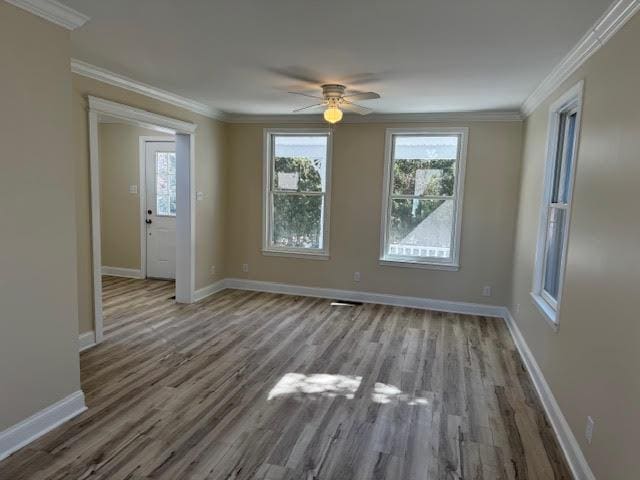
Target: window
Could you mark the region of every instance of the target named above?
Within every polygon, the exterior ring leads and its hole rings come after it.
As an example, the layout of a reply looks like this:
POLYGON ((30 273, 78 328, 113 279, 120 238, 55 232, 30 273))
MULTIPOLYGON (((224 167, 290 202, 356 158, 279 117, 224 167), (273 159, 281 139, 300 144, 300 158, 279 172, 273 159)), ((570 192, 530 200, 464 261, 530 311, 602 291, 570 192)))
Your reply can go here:
POLYGON ((174 152, 156 152, 155 158, 156 168, 156 207, 157 215, 162 216, 176 216, 176 156, 174 152))
POLYGON ((387 129, 381 249, 381 264, 417 266, 454 270, 459 267, 461 216, 467 136, 467 128, 445 129, 387 129))
POLYGON ((547 319, 556 327, 558 320, 557 314, 561 298, 568 239, 572 192, 573 188, 579 131, 582 93, 582 82, 574 87, 550 107, 548 142, 548 151, 545 169, 545 181, 541 209, 534 275, 534 287, 532 293, 533 300, 547 319))
POLYGON ((275 130, 265 129, 264 181, 264 217, 263 250, 264 254, 299 255, 311 256, 315 258, 328 258, 328 239, 331 153, 331 137, 327 129, 317 129, 275 130))

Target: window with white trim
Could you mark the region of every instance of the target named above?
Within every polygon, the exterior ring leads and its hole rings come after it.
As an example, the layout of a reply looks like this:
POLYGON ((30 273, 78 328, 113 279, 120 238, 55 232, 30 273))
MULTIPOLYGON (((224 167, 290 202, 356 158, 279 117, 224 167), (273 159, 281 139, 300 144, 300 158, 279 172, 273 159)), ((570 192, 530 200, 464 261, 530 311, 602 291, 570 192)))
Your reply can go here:
POLYGON ((263 252, 268 254, 297 255, 309 255, 325 259, 328 255, 329 197, 330 193, 331 137, 327 129, 293 129, 281 130, 265 129, 264 180, 264 217, 263 252))
POLYGON ((574 87, 550 107, 548 139, 548 151, 545 169, 544 186, 534 272, 534 284, 532 294, 534 301, 546 318, 555 325, 558 321, 557 315, 561 299, 568 242, 569 226, 579 132, 582 94, 582 82, 574 87))
POLYGON ((462 200, 468 128, 428 128, 424 129, 388 129, 386 139, 381 250, 381 264, 417 266, 455 270, 459 267, 459 260, 462 200))

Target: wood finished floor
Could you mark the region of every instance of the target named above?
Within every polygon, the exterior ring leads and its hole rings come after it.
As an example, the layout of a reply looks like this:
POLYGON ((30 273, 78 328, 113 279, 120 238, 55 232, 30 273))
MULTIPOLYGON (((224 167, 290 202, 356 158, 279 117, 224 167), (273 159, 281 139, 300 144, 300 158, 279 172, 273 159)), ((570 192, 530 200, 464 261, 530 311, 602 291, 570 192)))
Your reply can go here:
POLYGON ((175 291, 171 282, 109 278, 104 280, 105 342, 81 355, 82 386, 90 409, 0 463, 0 479, 271 479, 433 479, 446 480, 511 479, 567 479, 571 477, 521 361, 502 320, 369 304, 354 307, 332 306, 329 300, 228 290, 193 305, 177 305, 170 298, 175 291))

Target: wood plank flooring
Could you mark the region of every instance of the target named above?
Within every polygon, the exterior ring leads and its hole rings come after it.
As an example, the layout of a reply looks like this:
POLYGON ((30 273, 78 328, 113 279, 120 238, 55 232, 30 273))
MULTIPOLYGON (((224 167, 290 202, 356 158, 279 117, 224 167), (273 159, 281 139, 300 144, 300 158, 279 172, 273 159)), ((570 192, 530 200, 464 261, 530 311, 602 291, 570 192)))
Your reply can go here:
POLYGON ((330 300, 231 290, 226 290, 193 305, 174 304, 171 282, 105 278, 105 343, 81 354, 82 384, 89 410, 0 463, 0 479, 257 479, 264 480, 393 479, 474 480, 483 479, 571 479, 569 472, 522 363, 502 320, 369 304, 358 306, 333 306, 330 300))

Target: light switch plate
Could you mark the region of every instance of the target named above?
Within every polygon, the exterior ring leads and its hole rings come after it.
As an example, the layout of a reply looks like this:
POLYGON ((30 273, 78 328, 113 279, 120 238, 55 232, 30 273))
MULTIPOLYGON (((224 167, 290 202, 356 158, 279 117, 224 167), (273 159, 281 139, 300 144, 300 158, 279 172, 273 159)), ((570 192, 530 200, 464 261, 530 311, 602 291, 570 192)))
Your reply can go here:
POLYGON ((130 185, 129 188, 129 193, 132 194, 137 194, 138 192, 138 185, 130 185))
POLYGON ((196 200, 198 200, 198 201, 203 199, 204 197, 204 192, 198 191, 200 192, 196 192, 196 200))

